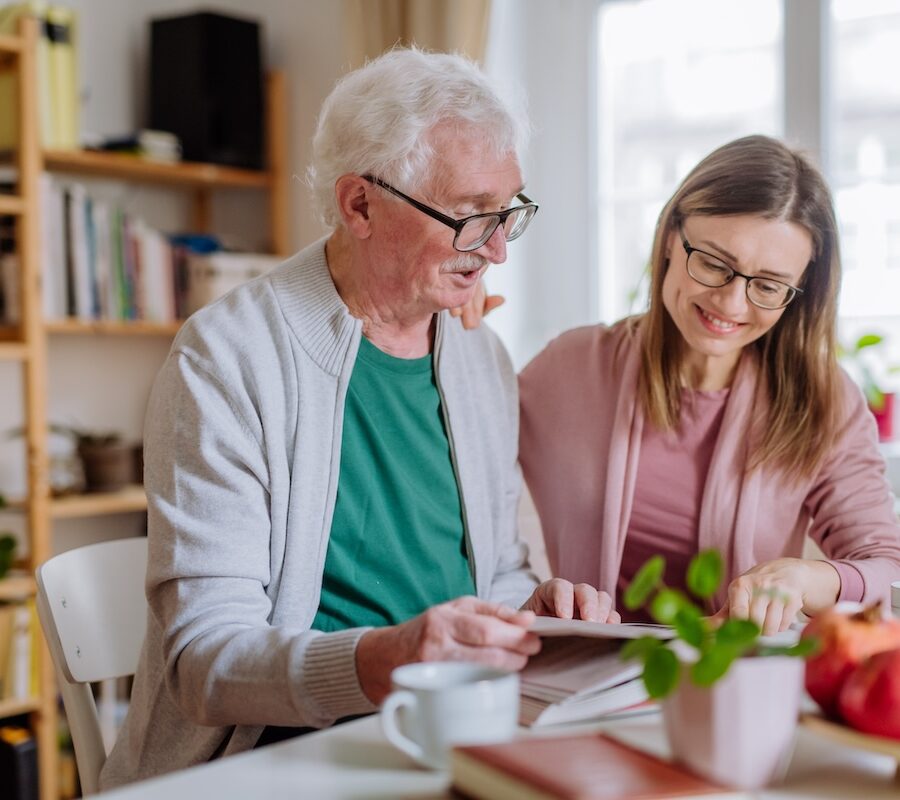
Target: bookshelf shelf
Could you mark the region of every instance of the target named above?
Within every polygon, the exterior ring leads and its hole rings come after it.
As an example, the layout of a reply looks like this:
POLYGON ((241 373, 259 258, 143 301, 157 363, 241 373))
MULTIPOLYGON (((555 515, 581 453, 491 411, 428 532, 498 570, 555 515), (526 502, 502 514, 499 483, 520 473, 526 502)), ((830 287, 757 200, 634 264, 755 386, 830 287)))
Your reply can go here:
POLYGON ((122 180, 179 185, 187 187, 222 187, 269 188, 272 183, 272 178, 269 172, 249 170, 217 165, 186 162, 172 164, 150 161, 136 156, 95 151, 76 151, 48 150, 43 153, 45 168, 52 171, 101 176, 122 180))
POLYGON ((0 35, 0 54, 17 54, 21 52, 23 47, 22 39, 20 36, 4 35, 0 35))
POLYGON ((0 719, 18 715, 32 713, 40 710, 41 706, 41 702, 40 698, 27 698, 23 699, 13 699, 0 701, 0 719))
POLYGON ((8 342, 0 342, 0 361, 25 361, 28 357, 29 351, 27 345, 22 343, 8 342))
POLYGON ((11 215, 19 215, 23 213, 25 207, 24 204, 20 198, 10 196, 0 195, 0 214, 11 215))
POLYGON ((26 599, 35 595, 36 585, 35 581, 32 577, 25 575, 13 575, 0 579, 0 602, 16 601, 26 599))
POLYGON ((112 320, 84 321, 75 319, 62 319, 45 321, 45 329, 49 334, 60 335, 93 335, 116 336, 148 336, 171 337, 175 335, 183 322, 116 321, 112 320))
POLYGON ((144 511, 147 507, 147 500, 143 486, 137 485, 131 485, 116 492, 104 493, 71 495, 50 500, 50 516, 54 519, 68 519, 80 517, 89 517, 120 513, 127 513, 144 511))

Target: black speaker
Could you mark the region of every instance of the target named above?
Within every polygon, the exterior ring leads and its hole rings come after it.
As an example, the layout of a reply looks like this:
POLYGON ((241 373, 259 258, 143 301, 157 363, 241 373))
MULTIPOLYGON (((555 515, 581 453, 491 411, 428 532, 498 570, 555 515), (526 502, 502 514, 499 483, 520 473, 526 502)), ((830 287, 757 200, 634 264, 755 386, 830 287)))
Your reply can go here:
POLYGON ((264 114, 260 27, 257 22, 213 13, 202 12, 179 17, 151 20, 151 43, 149 128, 175 133, 181 140, 183 159, 191 161, 202 161, 256 169, 263 168, 264 114))

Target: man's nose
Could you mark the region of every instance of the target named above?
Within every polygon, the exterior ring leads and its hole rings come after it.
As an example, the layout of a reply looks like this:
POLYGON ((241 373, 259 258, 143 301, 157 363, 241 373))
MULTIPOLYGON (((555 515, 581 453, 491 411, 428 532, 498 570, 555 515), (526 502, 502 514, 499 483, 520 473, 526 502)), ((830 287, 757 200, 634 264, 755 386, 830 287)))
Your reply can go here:
POLYGON ((486 258, 493 264, 500 264, 505 262, 507 258, 507 244, 503 225, 498 225, 492 234, 484 244, 474 252, 476 252, 486 258))

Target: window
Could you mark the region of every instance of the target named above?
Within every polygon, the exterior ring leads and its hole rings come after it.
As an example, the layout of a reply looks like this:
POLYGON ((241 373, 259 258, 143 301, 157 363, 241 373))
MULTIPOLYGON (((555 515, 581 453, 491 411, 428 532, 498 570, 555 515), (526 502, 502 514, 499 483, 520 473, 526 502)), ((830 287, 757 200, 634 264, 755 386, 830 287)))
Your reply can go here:
POLYGON ((690 167, 717 145, 750 132, 784 136, 820 157, 835 195, 845 266, 840 311, 845 320, 879 317, 900 336, 900 83, 895 66, 900 68, 900 5, 894 0, 638 0, 599 0, 597 19, 597 129, 599 133, 598 193, 599 317, 608 321, 643 308, 647 291, 638 284, 649 256, 654 225, 662 205, 690 167))
POLYGON ((900 67, 900 4, 883 0, 833 0, 830 4, 832 101, 830 177, 841 227, 843 253, 846 266, 841 297, 841 315, 847 317, 900 316, 900 88, 896 67, 900 67))
POLYGON ((603 266, 599 283, 601 317, 608 321, 641 308, 647 295, 642 280, 658 213, 677 184, 700 158, 720 144, 748 133, 778 134, 781 129, 781 63, 782 21, 780 0, 747 0, 724 2, 720 0, 639 0, 639 2, 601 2, 597 19, 600 154, 598 160, 600 262, 603 266))

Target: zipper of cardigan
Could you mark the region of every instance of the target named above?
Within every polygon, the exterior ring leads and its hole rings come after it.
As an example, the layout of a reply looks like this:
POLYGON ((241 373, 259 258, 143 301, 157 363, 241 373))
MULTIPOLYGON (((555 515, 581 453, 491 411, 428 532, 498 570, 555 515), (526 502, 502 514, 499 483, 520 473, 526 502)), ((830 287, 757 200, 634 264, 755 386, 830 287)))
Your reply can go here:
POLYGON ((460 479, 455 446, 447 408, 446 401, 440 378, 440 356, 444 321, 442 312, 437 314, 437 326, 435 335, 433 367, 436 386, 441 404, 441 411, 450 450, 451 462, 454 472, 459 496, 464 532, 464 537, 470 570, 475 588, 475 594, 478 595, 477 573, 473 548, 470 535, 467 511, 462 484, 460 479))

